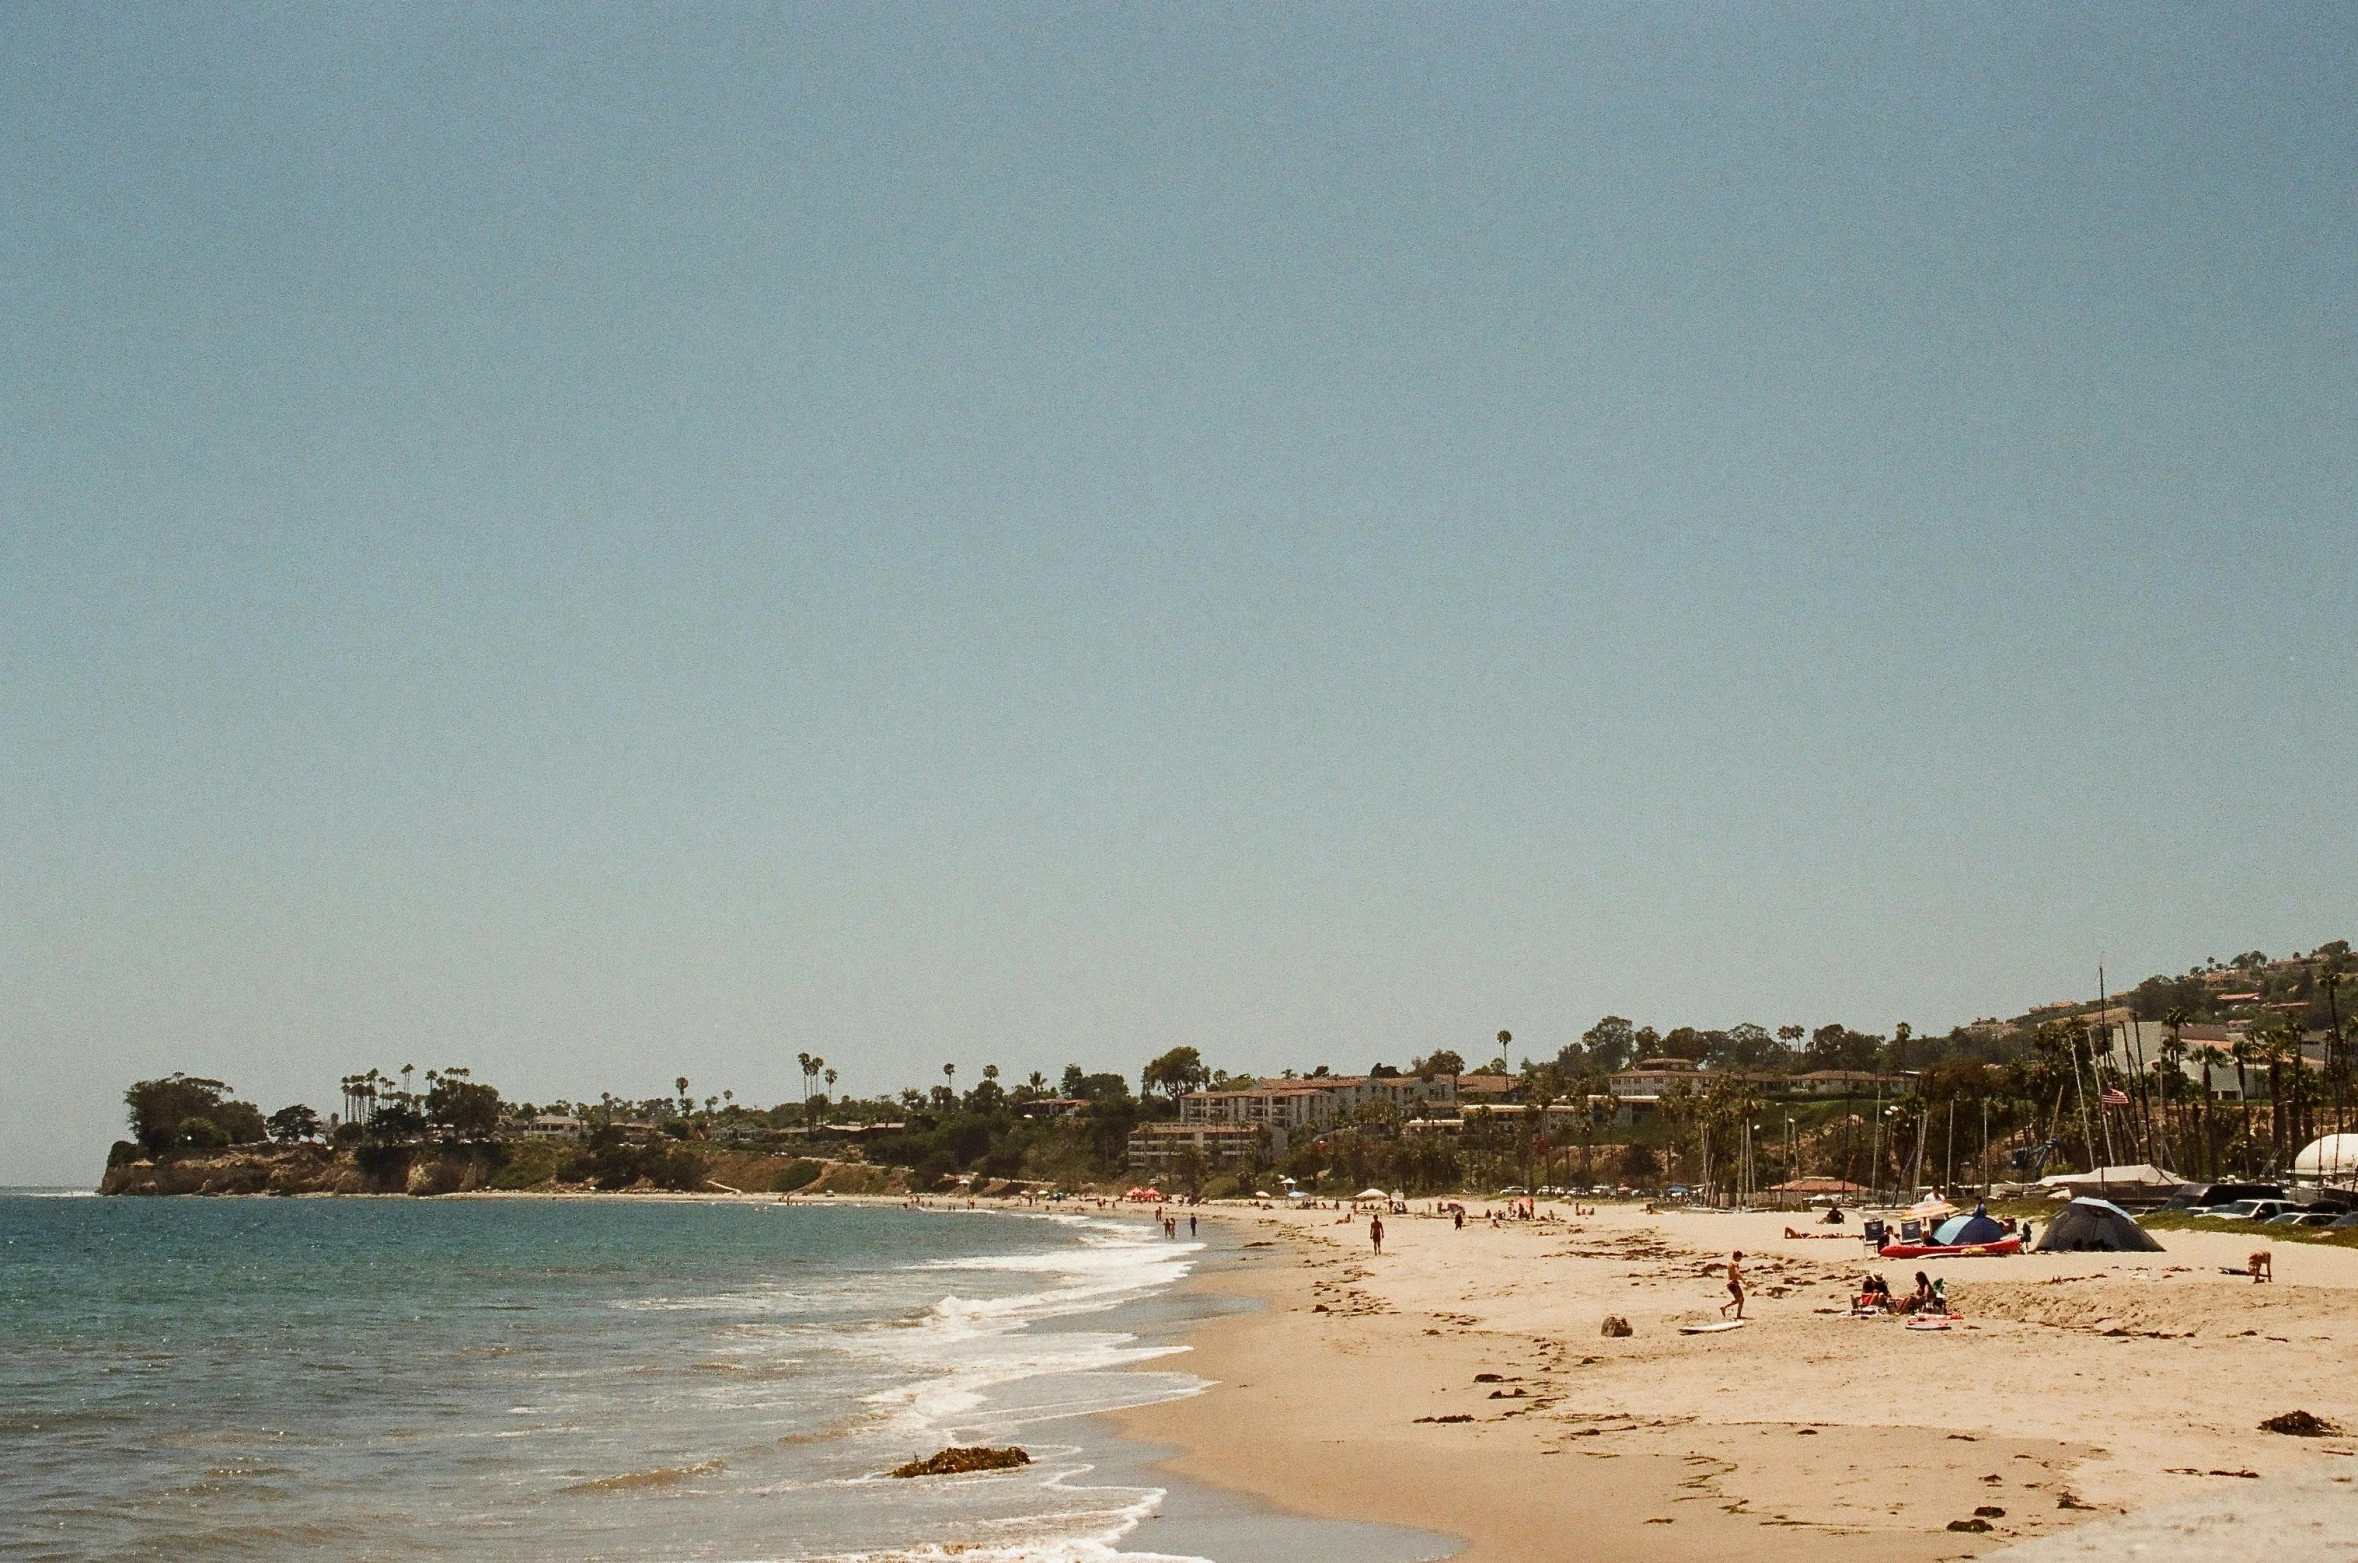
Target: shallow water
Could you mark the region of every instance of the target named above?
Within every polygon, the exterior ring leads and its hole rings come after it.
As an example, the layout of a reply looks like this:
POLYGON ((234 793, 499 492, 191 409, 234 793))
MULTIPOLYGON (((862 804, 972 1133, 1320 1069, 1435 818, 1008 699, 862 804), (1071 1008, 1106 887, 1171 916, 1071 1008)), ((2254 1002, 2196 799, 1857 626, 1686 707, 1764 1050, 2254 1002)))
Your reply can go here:
POLYGON ((1165 1331, 1142 1339, 1139 1306, 1184 1275, 1202 1251, 1129 1223, 1090 1218, 624 1200, 64 1200, 0 1197, 0 1551, 17 1558, 280 1556, 308 1557, 793 1558, 937 1552, 1037 1558, 1103 1556, 1162 1503, 1163 1485, 1077 1413, 1193 1391, 1165 1331), (1002 1476, 907 1484, 878 1473, 946 1443, 1021 1440, 1040 1463, 1002 1476))

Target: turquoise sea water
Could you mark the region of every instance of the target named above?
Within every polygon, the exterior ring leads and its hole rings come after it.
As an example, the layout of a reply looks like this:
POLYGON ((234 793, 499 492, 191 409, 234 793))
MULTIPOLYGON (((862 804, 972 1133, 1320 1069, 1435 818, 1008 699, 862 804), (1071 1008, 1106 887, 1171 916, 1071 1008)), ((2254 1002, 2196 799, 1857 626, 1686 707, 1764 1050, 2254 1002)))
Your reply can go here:
POLYGON ((809 1558, 863 1555, 1083 1558, 1109 1555, 1161 1496, 1079 1412, 1191 1392, 1197 1385, 1139 1323, 1200 1253, 1136 1223, 1093 1218, 627 1200, 118 1200, 0 1197, 0 1553, 13 1558, 809 1558), (1022 1441, 1041 1461, 1007 1476, 911 1484, 878 1473, 948 1442, 1022 1441))

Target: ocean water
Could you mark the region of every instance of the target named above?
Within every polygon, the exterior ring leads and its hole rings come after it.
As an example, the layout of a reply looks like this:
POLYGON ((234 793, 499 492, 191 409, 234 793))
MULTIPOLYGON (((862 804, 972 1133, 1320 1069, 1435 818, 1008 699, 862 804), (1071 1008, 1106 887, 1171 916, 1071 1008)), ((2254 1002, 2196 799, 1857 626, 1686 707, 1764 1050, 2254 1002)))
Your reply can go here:
MULTIPOLYGON (((1166 1487, 1083 1413, 1193 1392, 1165 1292, 1204 1257, 1201 1247, 1120 1218, 622 1200, 119 1200, 0 1197, 0 1554, 15 1559, 262 1557, 668 1559, 931 1558, 1081 1560, 1154 1554, 1135 1533, 1150 1520, 1160 1545, 1166 1487), (943 1481, 892 1481, 882 1471, 948 1443, 1021 1441, 1037 1460, 1021 1471, 943 1481)), ((1190 1533, 1239 1555, 1270 1552, 1274 1521, 1236 1514, 1190 1533)), ((1310 1552, 1410 1557, 1436 1548, 1329 1535, 1310 1552)))

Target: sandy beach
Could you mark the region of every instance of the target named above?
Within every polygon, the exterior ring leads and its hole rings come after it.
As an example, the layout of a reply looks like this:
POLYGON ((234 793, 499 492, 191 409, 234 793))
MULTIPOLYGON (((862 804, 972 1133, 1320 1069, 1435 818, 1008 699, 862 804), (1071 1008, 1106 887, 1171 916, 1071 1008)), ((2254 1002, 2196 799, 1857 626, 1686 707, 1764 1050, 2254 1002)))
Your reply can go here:
MULTIPOLYGON (((2169 1528, 2169 1516, 2211 1514, 2211 1530, 2238 1530, 2237 1509, 2296 1492, 2304 1504, 2358 1502, 2358 1436, 2296 1437, 2260 1431, 2260 1421, 2299 1408, 2358 1433, 2358 1251, 2277 1243, 2274 1285, 2220 1274, 2263 1242, 2254 1231, 2162 1234, 2168 1253, 1953 1260, 1937 1265, 1960 1319, 1945 1333, 1846 1315, 1847 1286, 1867 1267, 1859 1240, 1785 1239, 1788 1215, 1660 1213, 1610 1204, 1592 1215, 1493 1226, 1426 1215, 1389 1216, 1383 1255, 1371 1254, 1365 1217, 1235 1208, 1215 1212, 1241 1252, 1194 1283, 1246 1292, 1263 1306, 1201 1328, 1190 1365, 1214 1385, 1200 1397, 1121 1413, 1128 1432, 1181 1448, 1171 1468, 1305 1514, 1399 1523, 1464 1537, 1469 1560, 1575 1557, 1936 1559, 1974 1556, 2088 1526, 2169 1528), (1726 1255, 1742 1248, 1753 1288, 1743 1330, 1683 1336, 1678 1327, 1718 1319, 1726 1255), (1599 1334, 1609 1312, 1634 1327, 1626 1339, 1599 1334)), ((2165 1556, 2093 1528, 2075 1555, 2165 1556)), ((1911 1283, 1917 1262, 1875 1261, 1897 1290, 1911 1283)))

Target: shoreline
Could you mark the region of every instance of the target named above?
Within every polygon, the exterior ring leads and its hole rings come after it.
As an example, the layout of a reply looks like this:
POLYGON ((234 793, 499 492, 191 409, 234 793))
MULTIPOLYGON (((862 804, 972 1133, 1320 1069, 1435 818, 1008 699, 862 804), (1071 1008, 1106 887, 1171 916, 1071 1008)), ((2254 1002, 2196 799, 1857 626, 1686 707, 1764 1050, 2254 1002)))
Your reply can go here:
POLYGON ((2170 1253, 2045 1255, 1949 1263, 1944 1274, 1962 1318, 1950 1332, 1909 1332, 1897 1319, 1851 1320, 1838 1301, 1863 1267, 1913 1273, 1897 1262, 1863 1261, 1858 1244, 1783 1239, 1784 1214, 1660 1214, 1610 1205, 1581 1219, 1453 1227, 1435 1216, 1393 1217, 1381 1259, 1369 1253, 1365 1225, 1331 1213, 1207 1207, 1234 1234, 1238 1257, 1184 1283, 1256 1299, 1259 1311, 1221 1313, 1190 1332, 1190 1368, 1212 1385, 1188 1399, 1108 1413, 1128 1437, 1174 1448, 1163 1469, 1299 1515, 1381 1523, 1462 1538, 1469 1563, 1564 1555, 1767 1560, 1963 1559, 2135 1513, 2140 1519, 2292 1485, 2358 1501, 2358 1437, 2291 1438, 2258 1431, 2262 1417, 2303 1408, 2358 1432, 2358 1398, 2341 1368, 2358 1348, 2358 1253, 2280 1248, 2278 1285, 2259 1288, 2214 1273, 2252 1247, 2250 1233, 2166 1233, 2170 1253), (1686 1337, 1675 1326, 1716 1316, 1719 1262, 1740 1246, 1755 1282, 1745 1330, 1686 1337), (1637 1333, 1623 1340, 1598 1334, 1605 1312, 1625 1314, 1637 1333))

